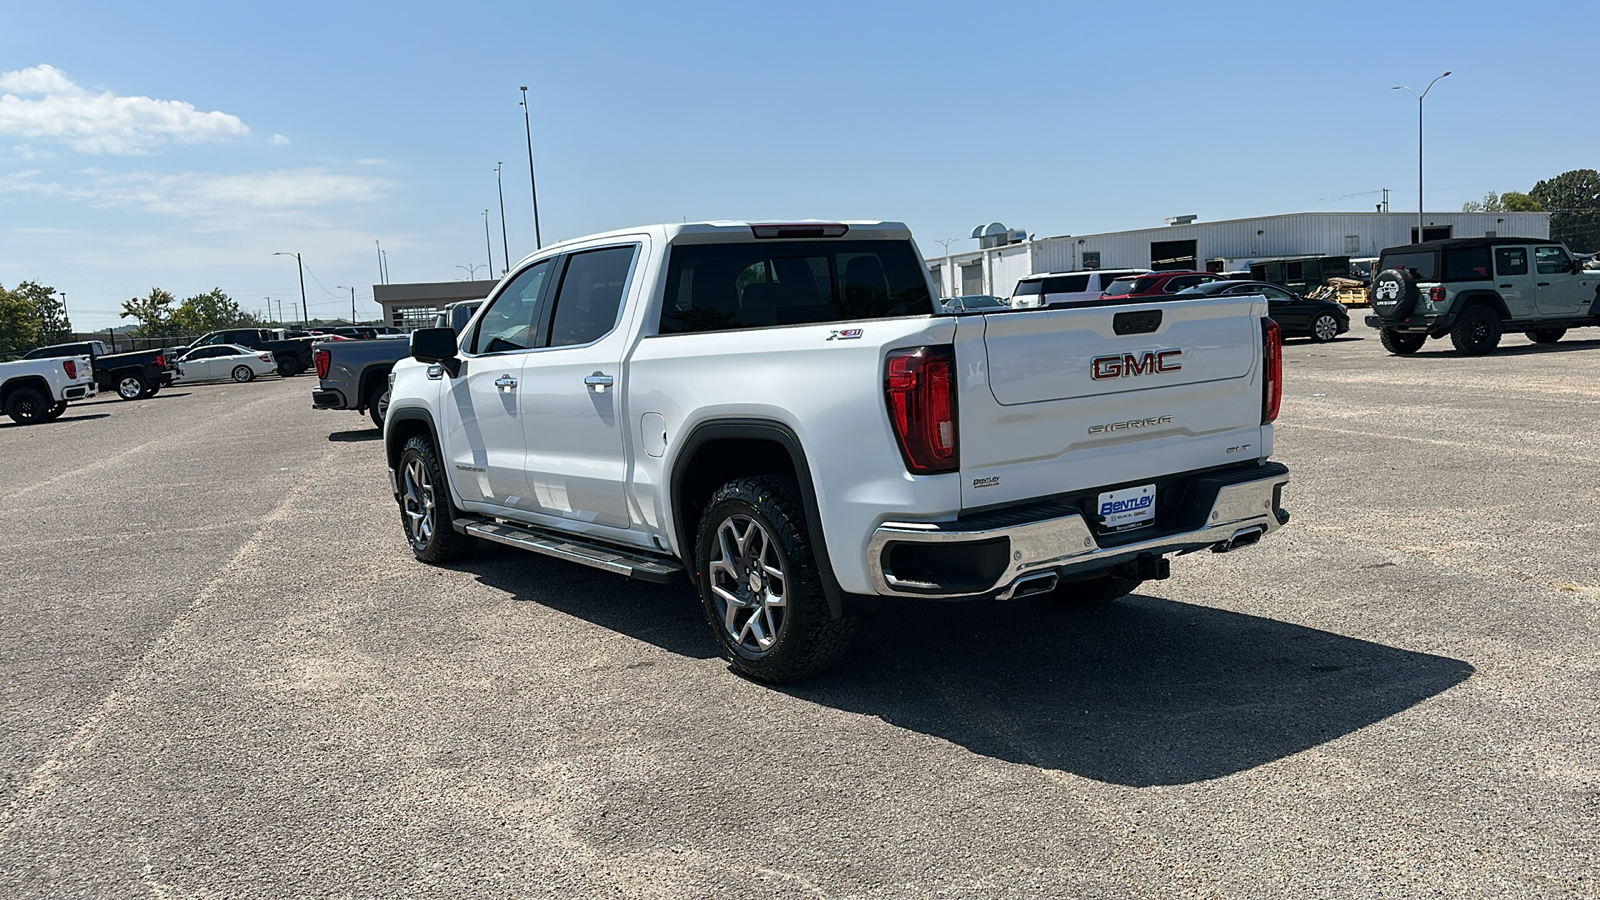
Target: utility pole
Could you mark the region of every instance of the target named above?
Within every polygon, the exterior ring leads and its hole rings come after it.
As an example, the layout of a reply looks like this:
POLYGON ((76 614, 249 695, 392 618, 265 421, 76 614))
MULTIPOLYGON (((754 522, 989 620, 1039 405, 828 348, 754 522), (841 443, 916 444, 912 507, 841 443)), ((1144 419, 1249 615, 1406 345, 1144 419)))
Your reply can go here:
POLYGON ((381 248, 381 241, 375 239, 375 245, 377 249, 378 260, 380 280, 379 284, 387 284, 386 274, 384 270, 384 263, 383 252, 381 248))
POLYGON ((502 241, 504 261, 503 275, 509 271, 509 254, 506 226, 503 187, 501 172, 503 162, 497 162, 496 168, 497 186, 499 197, 500 214, 502 225, 502 241))
POLYGON ((530 185, 532 193, 532 203, 536 234, 536 249, 542 249, 542 239, 540 229, 533 153, 531 145, 531 123, 527 99, 527 86, 520 86, 523 98, 521 102, 525 115, 525 128, 527 136, 527 142, 530 176, 530 185))
POLYGON ((1418 99, 1418 192, 1419 198, 1417 242, 1425 241, 1424 232, 1423 177, 1423 101, 1434 85, 1441 79, 1450 75, 1452 71, 1447 71, 1431 81, 1428 86, 1420 95, 1406 86, 1396 86, 1391 89, 1404 90, 1418 99))
POLYGON ((304 326, 309 327, 309 317, 304 284, 304 277, 303 264, 300 253, 296 252, 291 253, 287 252, 276 252, 272 255, 279 255, 294 256, 297 262, 297 266, 299 270, 300 290, 302 298, 302 308, 303 322, 304 326))
POLYGON ((355 288, 350 286, 335 286, 344 289, 349 290, 351 294, 351 322, 352 326, 358 324, 356 316, 356 303, 355 288))
POLYGON ((388 267, 387 266, 387 252, 380 250, 380 254, 382 266, 383 280, 383 284, 388 284, 390 276, 388 267))

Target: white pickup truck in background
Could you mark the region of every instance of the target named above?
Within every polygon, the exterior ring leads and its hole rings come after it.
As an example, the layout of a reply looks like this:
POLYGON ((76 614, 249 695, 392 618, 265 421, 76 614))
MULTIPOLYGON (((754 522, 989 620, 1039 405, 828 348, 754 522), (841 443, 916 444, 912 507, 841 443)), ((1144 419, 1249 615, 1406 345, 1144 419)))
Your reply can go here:
POLYGON ((54 420, 64 413, 70 401, 92 398, 97 392, 91 358, 87 355, 20 360, 0 364, 0 407, 14 422, 25 425, 54 420))
POLYGON ((1067 602, 1109 600, 1168 574, 1169 555, 1250 545, 1289 520, 1280 502, 1289 470, 1268 460, 1281 388, 1280 337, 1261 296, 1225 297, 960 314, 938 313, 927 269, 905 225, 879 222, 709 223, 642 227, 564 242, 526 258, 498 285, 464 331, 421 329, 395 371, 384 441, 403 526, 417 558, 433 563, 459 558, 482 538, 648 580, 692 579, 723 656, 749 677, 777 682, 817 672, 844 653, 859 609, 871 598, 1009 598, 1050 592, 1067 602))

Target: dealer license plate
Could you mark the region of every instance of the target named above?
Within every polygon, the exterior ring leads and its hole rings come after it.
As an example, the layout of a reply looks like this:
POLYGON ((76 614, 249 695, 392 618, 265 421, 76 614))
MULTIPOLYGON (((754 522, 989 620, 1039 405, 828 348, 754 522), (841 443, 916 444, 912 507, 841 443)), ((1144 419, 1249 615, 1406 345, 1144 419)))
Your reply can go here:
POLYGON ((1152 484, 1101 493, 1098 500, 1098 512, 1102 518, 1101 527, 1107 531, 1119 531, 1146 526, 1153 523, 1155 512, 1156 486, 1152 484))

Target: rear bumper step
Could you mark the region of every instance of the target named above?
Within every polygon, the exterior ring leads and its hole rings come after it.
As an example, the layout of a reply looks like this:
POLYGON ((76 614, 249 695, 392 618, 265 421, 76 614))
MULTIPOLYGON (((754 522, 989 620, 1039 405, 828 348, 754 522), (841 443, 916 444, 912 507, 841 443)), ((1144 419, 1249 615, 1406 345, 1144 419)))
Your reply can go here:
POLYGON ((452 523, 455 530, 464 534, 645 581, 663 583, 674 581, 684 570, 675 560, 633 553, 623 548, 593 543, 528 526, 475 516, 460 515, 452 523))
POLYGON ((1210 503, 1195 510, 1203 515, 1194 525, 1141 540, 1097 536, 1092 524, 1076 513, 1019 521, 1019 517, 985 516, 945 523, 885 523, 876 530, 868 545, 869 571, 875 591, 880 595, 924 599, 1010 598, 1036 592, 1046 573, 1064 581, 1104 572, 1147 580, 1166 577, 1165 555, 1208 549, 1221 553, 1248 546, 1284 525, 1290 516, 1280 508, 1281 489, 1290 481, 1287 468, 1275 462, 1260 466, 1260 477, 1246 478, 1235 472, 1216 479, 1210 503), (951 559, 980 558, 964 548, 982 548, 982 559, 1001 559, 1003 568, 970 564, 960 577, 909 580, 896 577, 893 568, 897 553, 937 548, 938 553, 951 559), (989 573, 979 581, 973 574, 978 571, 989 573))

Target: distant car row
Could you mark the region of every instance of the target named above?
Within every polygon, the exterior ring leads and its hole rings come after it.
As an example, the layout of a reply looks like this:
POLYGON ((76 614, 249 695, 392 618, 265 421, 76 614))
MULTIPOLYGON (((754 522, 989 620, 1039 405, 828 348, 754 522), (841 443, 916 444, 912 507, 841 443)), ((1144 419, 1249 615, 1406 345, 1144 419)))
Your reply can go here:
POLYGON ((1030 275, 1019 281, 1009 301, 988 295, 969 295, 943 300, 945 312, 958 313, 993 310, 1009 306, 1013 310, 1076 307, 1132 303, 1157 299, 1212 296, 1263 295, 1268 301, 1269 316, 1282 328, 1284 336, 1303 336, 1319 342, 1330 341, 1349 330, 1350 320, 1345 306, 1337 302, 1307 298, 1271 283, 1229 279, 1217 274, 1185 270, 1176 271, 1098 270, 1030 275))
MULTIPOLYGON (((377 326, 336 329, 347 334, 287 331, 283 329, 240 328, 210 332, 184 347, 114 352, 102 341, 79 341, 34 348, 16 362, 0 363, 0 409, 21 425, 51 420, 63 414, 68 402, 89 399, 103 392, 131 401, 155 396, 162 389, 177 382, 222 381, 245 383, 274 372, 287 378, 311 368, 317 343, 353 341, 379 347, 375 338, 406 338, 406 334, 395 328, 377 326)), ((382 341, 404 351, 405 341, 382 341)))

